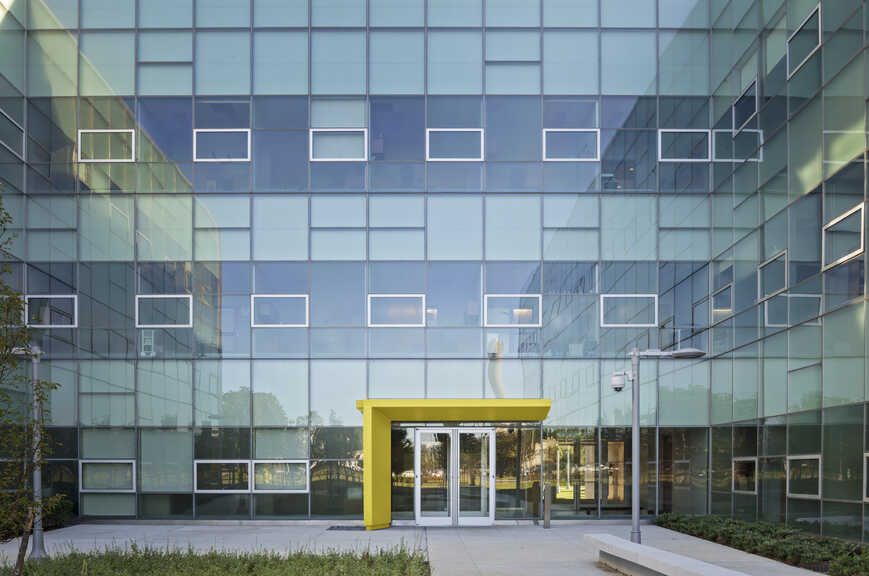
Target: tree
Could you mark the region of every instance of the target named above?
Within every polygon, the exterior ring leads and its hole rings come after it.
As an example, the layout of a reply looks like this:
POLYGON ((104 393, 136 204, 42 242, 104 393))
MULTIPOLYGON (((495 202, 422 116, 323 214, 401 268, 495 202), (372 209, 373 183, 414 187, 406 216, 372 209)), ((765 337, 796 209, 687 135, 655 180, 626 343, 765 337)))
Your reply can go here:
POLYGON ((27 357, 30 352, 30 334, 24 321, 25 307, 23 297, 6 282, 12 271, 9 262, 14 259, 11 250, 14 235, 8 231, 13 219, 4 208, 0 197, 0 271, 0 511, 0 541, 8 541, 21 536, 15 571, 18 576, 23 574, 24 561, 30 537, 37 515, 44 517, 55 509, 64 497, 60 494, 42 499, 36 497, 32 480, 35 467, 41 467, 50 450, 46 436, 41 411, 51 392, 58 385, 42 380, 34 380, 26 375, 27 357))

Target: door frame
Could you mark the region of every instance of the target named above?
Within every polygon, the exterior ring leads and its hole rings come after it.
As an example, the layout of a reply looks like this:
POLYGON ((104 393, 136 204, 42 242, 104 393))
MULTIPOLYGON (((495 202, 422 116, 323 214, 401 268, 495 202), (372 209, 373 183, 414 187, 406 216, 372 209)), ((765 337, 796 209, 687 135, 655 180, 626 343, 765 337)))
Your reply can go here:
POLYGON ((414 516, 416 524, 422 526, 484 526, 493 524, 496 500, 495 441, 495 429, 487 427, 422 427, 414 429, 414 516), (462 517, 459 513, 459 486, 460 482, 459 465, 460 442, 462 433, 487 433, 489 440, 488 456, 489 460, 489 514, 485 516, 470 516, 462 517), (450 434, 449 475, 449 514, 445 517, 423 517, 421 513, 421 452, 420 437, 421 433, 450 434))

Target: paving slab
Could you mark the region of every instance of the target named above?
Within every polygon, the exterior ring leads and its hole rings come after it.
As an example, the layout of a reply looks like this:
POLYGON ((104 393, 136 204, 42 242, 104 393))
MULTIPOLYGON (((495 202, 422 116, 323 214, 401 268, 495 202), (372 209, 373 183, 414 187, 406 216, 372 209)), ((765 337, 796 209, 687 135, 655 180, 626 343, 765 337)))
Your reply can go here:
MULTIPOLYGON (((525 576, 529 574, 611 576, 613 572, 595 564, 591 547, 582 544, 585 533, 606 533, 629 539, 631 525, 626 521, 554 521, 548 530, 529 522, 500 522, 491 527, 430 528, 402 525, 379 531, 363 531, 359 521, 261 522, 191 522, 84 523, 45 533, 46 548, 49 554, 64 554, 71 550, 92 551, 114 548, 128 549, 131 544, 167 549, 191 549, 201 552, 216 550, 240 552, 269 551, 284 553, 302 550, 321 553, 329 551, 370 552, 401 549, 426 553, 435 576, 525 576), (345 529, 328 530, 335 525, 345 529)), ((643 529, 643 544, 741 572, 751 576, 808 576, 814 573, 717 544, 647 524, 643 529)), ((17 541, 0 545, 0 561, 10 561, 17 552, 17 541)))

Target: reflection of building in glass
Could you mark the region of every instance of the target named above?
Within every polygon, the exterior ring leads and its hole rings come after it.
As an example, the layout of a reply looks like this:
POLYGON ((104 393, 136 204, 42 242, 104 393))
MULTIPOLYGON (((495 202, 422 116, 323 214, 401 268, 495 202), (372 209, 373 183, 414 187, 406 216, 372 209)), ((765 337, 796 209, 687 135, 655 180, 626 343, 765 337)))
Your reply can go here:
MULTIPOLYGON (((655 0, 571 2, 482 0, 455 11, 439 0, 408 0, 401 10, 382 0, 361 0, 332 11, 322 2, 163 3, 153 0, 94 3, 0 0, 0 192, 17 234, 9 283, 28 297, 28 315, 51 378, 63 384, 51 401, 51 428, 59 444, 46 473, 53 489, 69 493, 82 516, 156 518, 288 518, 359 517, 362 512, 362 419, 353 402, 362 398, 550 398, 553 404, 546 422, 494 422, 494 518, 537 517, 546 484, 552 487, 554 516, 622 516, 630 512, 630 393, 611 390, 608 376, 625 368, 629 349, 695 347, 708 352, 704 361, 643 361, 641 503, 644 512, 712 513, 783 522, 852 539, 863 538, 865 401, 867 395, 865 281, 865 8, 859 3, 716 2, 655 0)), ((391 441, 393 518, 415 519, 415 423, 399 423, 391 441)), ((457 490, 486 512, 483 444, 460 453, 457 490)), ((448 492, 449 454, 421 470, 448 492)), ((450 429, 482 424, 443 422, 450 429)), ((432 505, 450 504, 445 491, 432 505)))

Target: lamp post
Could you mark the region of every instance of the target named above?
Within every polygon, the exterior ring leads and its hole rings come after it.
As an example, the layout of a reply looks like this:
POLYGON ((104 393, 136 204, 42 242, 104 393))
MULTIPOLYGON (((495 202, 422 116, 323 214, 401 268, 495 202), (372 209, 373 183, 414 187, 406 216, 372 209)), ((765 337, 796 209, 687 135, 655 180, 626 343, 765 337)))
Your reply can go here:
POLYGON ((639 523, 640 489, 639 467, 640 449, 640 419, 639 415, 640 399, 640 376, 639 371, 641 358, 690 359, 705 357, 705 352, 695 348, 686 348, 670 351, 663 351, 656 349, 641 350, 634 348, 630 353, 632 369, 630 373, 624 372, 613 372, 611 383, 615 392, 620 392, 624 387, 626 379, 632 383, 632 481, 631 494, 632 502, 631 509, 632 519, 631 542, 641 544, 641 535, 639 523))
POLYGON ((42 501, 42 479, 40 462, 41 458, 42 426, 42 409, 41 402, 36 392, 36 386, 39 376, 39 363, 42 352, 38 345, 32 345, 28 348, 22 347, 16 347, 12 349, 12 355, 31 357, 32 379, 34 387, 33 409, 32 416, 34 423, 34 443, 35 447, 33 457, 33 494, 36 507, 32 535, 32 544, 29 558, 36 560, 46 557, 44 544, 43 523, 41 507, 42 501))

